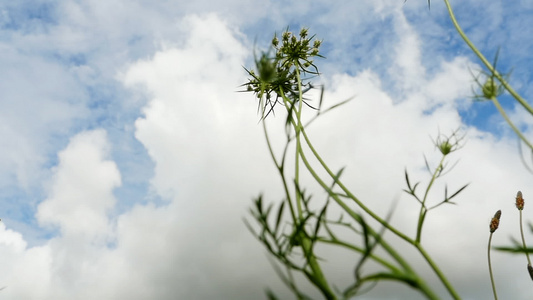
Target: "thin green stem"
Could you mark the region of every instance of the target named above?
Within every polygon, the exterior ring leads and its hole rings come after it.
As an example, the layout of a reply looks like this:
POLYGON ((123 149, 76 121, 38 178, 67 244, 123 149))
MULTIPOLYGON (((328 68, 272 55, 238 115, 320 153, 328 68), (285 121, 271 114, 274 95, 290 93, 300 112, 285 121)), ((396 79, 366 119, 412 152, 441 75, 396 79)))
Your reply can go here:
POLYGON ((434 261, 432 259, 422 246, 421 244, 417 243, 416 242, 415 246, 417 249, 422 255, 426 261, 430 266, 439 278, 453 298, 454 299, 460 299, 460 297, 455 290, 451 284, 434 261))
MULTIPOLYGON (((329 187, 317 174, 308 161, 304 153, 302 151, 301 156, 302 160, 310 173, 324 190, 328 192, 329 196, 333 198, 350 216, 356 220, 361 218, 352 209, 341 200, 337 194, 332 191, 329 187)), ((454 298, 455 299, 459 299, 456 293, 443 274, 433 262, 427 253, 419 246, 416 247, 422 254, 447 288, 454 298)), ((380 239, 380 245, 409 273, 416 274, 406 261, 387 243, 382 239, 380 239)), ((439 299, 421 278, 420 276, 415 276, 422 292, 430 299, 439 299)), ((383 225, 389 229, 392 227, 388 222, 384 221, 383 225)), ((370 231, 373 236, 378 235, 372 230, 370 231)), ((305 131, 302 131, 305 137, 305 131)), ((411 244, 415 244, 412 241, 411 244)))
POLYGON ((421 241, 421 237, 423 225, 428 210, 425 204, 426 203, 429 192, 439 173, 442 171, 444 160, 446 156, 444 154, 439 163, 439 164, 433 173, 430 182, 429 182, 427 187, 423 198, 421 204, 419 215, 417 227, 416 243, 420 243, 421 241))
MULTIPOLYGON (((317 241, 322 243, 334 245, 343 247, 353 251, 361 253, 365 253, 365 249, 356 246, 347 242, 337 239, 329 239, 318 237, 317 241)), ((370 253, 369 258, 371 259, 388 269, 392 272, 395 273, 399 273, 402 271, 399 269, 391 263, 376 255, 370 253)))
MULTIPOLYGON (((523 230, 522 214, 522 210, 519 210, 520 222, 520 230, 522 241, 523 249, 526 249, 526 245, 523 230)), ((531 261, 530 259, 529 252, 526 252, 526 256, 528 261, 528 265, 531 265, 531 261)))
MULTIPOLYGON (((370 209, 354 195, 351 192, 342 182, 339 178, 336 178, 336 174, 332 172, 329 167, 321 157, 312 144, 305 130, 302 127, 302 133, 307 145, 321 165, 332 178, 336 180, 336 183, 346 194, 352 200, 376 221, 399 237, 411 244, 415 242, 410 238, 381 218, 370 209)), ((316 180, 318 176, 316 177, 314 176, 316 180)))
POLYGON ((488 246, 488 251, 487 251, 489 271, 492 288, 493 292, 494 298, 496 300, 498 299, 496 290, 495 283, 492 270, 490 252, 491 242, 493 234, 493 232, 491 232, 489 237, 488 246))
MULTIPOLYGON (((369 214, 381 224, 412 245, 416 245, 414 241, 399 231, 387 222, 376 215, 354 196, 335 176, 316 151, 309 139, 304 128, 302 128, 302 133, 307 144, 317 159, 332 178, 336 178, 336 182, 346 194, 364 209, 369 214)), ((312 176, 319 184, 337 203, 346 212, 356 221, 360 218, 356 213, 339 198, 319 176, 312 167, 306 157, 305 153, 300 149, 301 153, 300 154, 302 161, 312 176)), ((459 299, 456 293, 443 274, 422 247, 418 244, 417 248, 422 254, 439 277, 450 293, 455 299, 459 299)), ((407 270, 412 273, 414 272, 406 261, 391 247, 384 241, 380 239, 380 243, 387 252, 392 256, 407 270)), ((424 282, 420 280, 419 284, 426 295, 431 299, 439 299, 424 282)), ((295 127, 295 121, 291 122, 295 127)), ((417 278, 421 279, 418 275, 417 278)))
POLYGON ((264 118, 262 121, 262 125, 265 138, 271 157, 275 164, 281 177, 285 193, 290 210, 292 219, 295 221, 296 219, 296 214, 292 203, 290 194, 283 168, 283 162, 280 164, 277 159, 274 153, 272 145, 269 138, 268 131, 266 127, 266 122, 264 118))
MULTIPOLYGON (((302 239, 302 248, 310 268, 311 268, 311 272, 305 272, 305 274, 311 282, 315 284, 327 299, 336 299, 336 297, 329 285, 313 252, 313 246, 311 241, 302 233, 301 237, 302 239)), ((299 219, 303 219, 303 216, 301 192, 299 186, 299 168, 300 156, 302 152, 301 149, 300 129, 302 128, 301 117, 302 105, 303 101, 302 94, 302 90, 299 70, 296 69, 297 82, 298 88, 298 109, 296 110, 297 120, 295 127, 296 144, 295 157, 295 179, 294 177, 296 198, 299 219)), ((285 96, 283 96, 284 101, 287 100, 285 96)))
MULTIPOLYGON (((440 279, 454 299, 460 299, 457 293, 446 277, 441 271, 421 245, 413 240, 379 217, 359 200, 349 191, 329 168, 315 149, 308 137, 304 128, 302 128, 302 133, 307 144, 316 158, 331 177, 335 179, 338 186, 345 192, 347 196, 353 200, 366 212, 382 225, 398 236, 416 247, 440 279)), ((309 171, 315 179, 325 190, 329 192, 333 199, 346 211, 351 211, 347 205, 334 193, 329 188, 316 173, 310 165, 302 151, 301 156, 304 163, 309 171)))
POLYGON ((526 109, 529 113, 533 115, 533 108, 509 85, 505 79, 492 65, 475 46, 468 38, 458 23, 456 19, 450 4, 448 0, 444 0, 446 6, 451 20, 460 36, 462 37, 465 42, 482 62, 487 68, 501 83, 508 92, 526 109))
MULTIPOLYGON (((337 299, 331 290, 322 272, 318 263, 311 250, 311 243, 302 235, 302 246, 305 256, 308 260, 312 273, 310 274, 306 272, 306 276, 313 276, 316 278, 309 278, 321 291, 327 299, 337 299)), ((283 162, 280 164, 275 156, 266 126, 265 118, 262 121, 263 129, 268 148, 272 159, 276 165, 282 179, 283 186, 290 209, 292 219, 296 222, 297 220, 301 219, 301 207, 299 206, 300 210, 298 219, 291 200, 291 198, 283 168, 283 162)), ((299 192, 296 190, 297 199, 301 200, 299 192)))
POLYGON ((507 115, 502 107, 496 97, 492 97, 491 100, 505 120, 512 129, 525 144, 533 150, 533 146, 527 139, 514 124, 507 115))
MULTIPOLYGON (((297 116, 297 125, 295 129, 296 142, 295 159, 295 181, 296 187, 300 187, 299 186, 299 171, 300 153, 299 149, 301 148, 301 144, 300 133, 301 123, 300 119, 303 99, 302 98, 301 81, 300 83, 299 71, 300 70, 296 69, 297 80, 298 86, 298 92, 299 96, 298 101, 298 108, 296 112, 297 116)), ((302 207, 300 193, 299 188, 297 188, 296 191, 296 196, 298 208, 298 213, 300 218, 302 218, 302 207)))

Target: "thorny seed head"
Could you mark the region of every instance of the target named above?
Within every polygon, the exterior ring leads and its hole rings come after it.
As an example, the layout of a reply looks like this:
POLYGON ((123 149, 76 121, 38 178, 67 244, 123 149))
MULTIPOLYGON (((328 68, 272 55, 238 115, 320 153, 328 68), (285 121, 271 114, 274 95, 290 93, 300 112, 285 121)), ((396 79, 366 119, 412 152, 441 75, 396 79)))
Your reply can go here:
POLYGON ((447 154, 451 153, 452 149, 453 149, 453 145, 447 140, 445 141, 444 141, 440 144, 438 146, 439 149, 443 155, 447 155, 447 154))
POLYGON ((488 78, 487 79, 482 88, 482 93, 484 98, 489 99, 495 98, 502 94, 498 91, 500 90, 495 80, 492 76, 488 78))
POLYGON ((516 206, 518 210, 523 210, 524 206, 524 200, 522 196, 522 192, 520 191, 517 192, 516 201, 516 206))
POLYGON ((496 71, 497 62, 498 58, 498 52, 497 52, 494 59, 493 64, 492 62, 494 72, 481 71, 479 75, 475 76, 474 79, 481 92, 474 92, 474 99, 481 101, 489 100, 490 101, 500 96, 505 90, 502 81, 507 81, 510 75, 510 73, 505 74, 501 73, 497 76, 496 71))
POLYGON ((490 230, 491 233, 495 232, 498 228, 501 215, 501 210, 498 210, 495 214, 493 218, 492 218, 489 226, 490 230))
POLYGON ((451 135, 447 136, 440 134, 434 142, 434 144, 439 150, 445 156, 459 149, 463 146, 463 140, 464 136, 458 136, 458 130, 457 130, 451 133, 451 135))

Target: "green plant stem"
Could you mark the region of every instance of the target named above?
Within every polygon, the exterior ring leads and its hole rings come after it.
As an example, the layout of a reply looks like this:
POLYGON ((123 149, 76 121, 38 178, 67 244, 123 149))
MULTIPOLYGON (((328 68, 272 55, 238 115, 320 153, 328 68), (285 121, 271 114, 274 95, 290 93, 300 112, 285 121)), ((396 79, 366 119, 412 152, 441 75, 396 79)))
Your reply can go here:
MULTIPOLYGON (((336 180, 336 184, 346 193, 347 197, 351 199, 368 214, 376 221, 399 237, 413 245, 414 241, 410 238, 381 218, 370 209, 354 195, 351 192, 342 182, 340 179, 336 178, 336 174, 332 172, 328 165, 324 161, 315 149, 306 133, 305 129, 302 129, 302 133, 307 144, 313 154, 322 166, 331 177, 336 180)), ((317 179, 318 175, 314 174, 312 175, 317 179)))
MULTIPOLYGON (((322 188, 327 191, 330 196, 353 218, 360 221, 360 217, 343 202, 336 193, 334 193, 324 181, 317 174, 308 161, 304 153, 302 151, 301 156, 302 160, 309 171, 322 188)), ((443 283, 455 299, 459 299, 456 293, 443 274, 433 262, 423 248, 420 246, 417 248, 422 254, 439 277, 443 283)), ((409 273, 411 274, 415 274, 414 270, 409 265, 391 246, 382 239, 380 239, 380 245, 409 273)), ((419 276, 415 276, 418 285, 423 293, 430 299, 439 299, 424 281, 419 276)), ((370 234, 377 235, 372 229, 370 234)), ((305 137, 305 130, 302 130, 305 137)), ((384 221, 386 225, 391 225, 384 221)))
MULTIPOLYGON (((336 297, 329 285, 326 278, 323 273, 317 260, 313 253, 312 244, 310 240, 301 233, 302 244, 302 248, 312 271, 311 273, 305 272, 305 274, 320 290, 327 299, 336 299, 336 297)), ((296 73, 298 85, 298 92, 299 96, 298 101, 298 108, 296 112, 297 116, 297 124, 295 127, 296 144, 295 157, 295 180, 294 178, 297 205, 299 218, 303 218, 302 207, 301 201, 302 202, 299 185, 299 164, 301 153, 301 143, 300 134, 302 126, 301 119, 301 113, 303 100, 302 93, 302 89, 299 70, 296 68, 296 73)))
POLYGON ((266 127, 266 122, 264 118, 262 121, 262 125, 264 134, 271 157, 275 164, 281 177, 284 190, 293 221, 297 220, 296 219, 296 214, 292 203, 290 194, 289 190, 285 176, 283 166, 283 161, 280 165, 280 162, 279 164, 274 153, 272 145, 269 138, 268 131, 266 127))
POLYGON ((299 94, 298 103, 298 108, 296 112, 297 114, 297 124, 295 128, 296 145, 295 156, 295 179, 294 179, 296 187, 296 197, 298 209, 298 214, 301 219, 302 217, 302 209, 300 193, 299 186, 299 171, 300 153, 299 149, 301 149, 300 128, 302 127, 301 120, 301 113, 303 100, 302 97, 302 90, 300 78, 299 74, 299 69, 296 69, 296 73, 298 86, 298 96, 299 94))
MULTIPOLYGON (((318 237, 317 241, 327 244, 339 246, 364 254, 365 250, 362 248, 356 246, 347 242, 335 238, 333 239, 329 239, 318 237)), ((390 270, 391 272, 395 273, 399 273, 402 271, 399 269, 391 263, 387 261, 380 257, 370 253, 369 257, 376 262, 390 270)))
MULTIPOLYGON (((421 245, 413 240, 379 217, 359 200, 343 185, 341 181, 337 178, 336 181, 337 185, 345 192, 347 196, 353 200, 366 212, 382 225, 398 236, 416 247, 437 275, 454 299, 461 299, 453 287, 439 268, 433 261, 421 245)), ((349 213, 351 217, 356 218, 355 213, 332 191, 318 175, 311 166, 305 157, 305 155, 302 150, 301 157, 303 162, 311 174, 315 179, 345 211, 349 213)), ((303 127, 301 132, 307 144, 316 158, 331 177, 335 179, 336 175, 332 172, 313 146, 303 127)))
POLYGON ((417 243, 416 242, 415 246, 439 278, 446 288, 452 297, 457 300, 461 299, 451 284, 446 277, 442 272, 438 266, 432 259, 422 246, 421 244, 417 243))
MULTIPOLYGON (((312 253, 311 242, 302 233, 301 237, 302 243, 302 248, 307 259, 312 272, 303 272, 319 289, 327 299, 336 299, 336 298, 325 278, 315 257, 312 253)), ((284 189, 291 213, 292 220, 296 222, 301 218, 302 214, 300 202, 297 206, 299 209, 297 216, 292 203, 290 194, 283 168, 284 162, 279 163, 274 153, 269 137, 265 119, 263 119, 262 122, 264 134, 271 157, 275 164, 282 179, 284 189)), ((301 198, 297 188, 296 194, 297 200, 301 200, 301 198)), ((297 181, 295 181, 296 185, 297 181)))
POLYGON ((533 115, 533 108, 514 90, 492 65, 475 46, 468 38, 458 23, 456 19, 450 4, 448 0, 444 0, 446 6, 451 20, 460 36, 487 68, 502 84, 507 91, 531 114, 533 115))
MULTIPOLYGON (((526 249, 526 245, 523 231, 522 218, 522 210, 519 210, 520 227, 520 231, 521 235, 523 248, 526 249)), ((525 251, 528 262, 528 265, 531 265, 531 261, 530 259, 529 252, 526 252, 525 251)))
POLYGON ((439 164, 433 173, 430 181, 426 189, 424 196, 422 200, 418 219, 416 239, 415 241, 418 245, 421 241, 421 239, 423 224, 428 210, 425 204, 430 190, 438 175, 442 170, 444 161, 446 155, 443 155, 443 156, 440 161, 439 164))
POLYGON ((514 124, 507 115, 505 111, 501 105, 500 104, 496 97, 492 97, 491 100, 505 120, 512 129, 518 136, 529 148, 533 150, 533 146, 527 139, 514 124))
POLYGON ((496 300, 498 299, 495 284, 492 269, 491 263, 490 252, 491 241, 492 239, 493 233, 491 232, 489 237, 488 246, 488 254, 487 252, 488 257, 488 261, 489 271, 491 282, 494 298, 496 300))
MULTIPOLYGON (((533 115, 533 109, 508 83, 505 79, 482 54, 468 38, 458 23, 456 19, 450 4, 448 0, 444 0, 447 7, 450 18, 456 29, 459 34, 474 53, 482 62, 486 67, 498 80, 502 85, 513 97, 517 101, 529 112, 529 114, 533 115)), ((512 128, 515 133, 519 136, 521 140, 525 142, 531 150, 533 150, 533 146, 521 133, 512 123, 506 115, 499 102, 494 96, 491 100, 498 109, 500 113, 505 118, 507 122, 512 128)))
MULTIPOLYGON (((460 299, 459 297, 444 275, 422 247, 411 239, 393 227, 387 222, 376 215, 359 201, 337 178, 336 182, 346 194, 358 204, 369 214, 381 224, 388 229, 394 232, 398 236, 416 247, 420 252, 441 280, 452 296, 456 299, 460 299)), ((319 184, 350 216, 357 221, 360 217, 353 211, 340 199, 318 175, 307 160, 304 152, 300 149, 301 153, 300 156, 306 167, 313 177, 319 184)), ((332 178, 336 178, 335 176, 316 151, 309 139, 304 128, 301 131, 307 144, 313 153, 315 157, 319 160, 321 164, 332 178)), ((380 243, 387 251, 392 256, 407 270, 414 273, 408 264, 395 252, 393 248, 389 246, 381 239, 380 243)), ((438 299, 425 283, 421 282, 420 284, 421 288, 430 299, 438 299)))

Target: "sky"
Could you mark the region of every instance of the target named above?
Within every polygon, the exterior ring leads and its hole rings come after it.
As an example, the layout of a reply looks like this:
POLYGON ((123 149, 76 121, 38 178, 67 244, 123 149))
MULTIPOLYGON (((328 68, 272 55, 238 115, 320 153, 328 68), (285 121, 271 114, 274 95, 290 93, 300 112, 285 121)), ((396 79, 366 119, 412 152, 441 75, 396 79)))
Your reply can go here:
MULTIPOLYGON (((265 288, 270 288, 283 299, 294 298, 276 275, 266 251, 245 226, 253 199, 262 193, 267 202, 279 203, 283 189, 268 152, 257 113, 257 101, 252 94, 239 92, 248 77, 243 67, 253 68, 254 51, 266 50, 273 35, 288 29, 298 32, 304 26, 322 42, 322 58, 315 61, 322 75, 315 79, 324 86, 324 102, 327 107, 353 97, 348 104, 319 118, 308 130, 317 148, 333 169, 346 168, 343 178, 354 194, 383 217, 394 207, 391 223, 414 237, 418 204, 404 192, 406 169, 413 181, 429 182, 424 160, 435 166, 440 158, 431 140, 460 128, 465 145, 449 157, 453 170, 434 185, 429 201, 439 202, 446 184, 450 190, 470 184, 456 199, 457 205, 442 206, 428 214, 422 242, 464 299, 487 299, 492 297, 486 259, 489 221, 497 209, 503 210, 501 224, 492 241, 496 245, 510 245, 510 237, 518 238, 518 213, 513 204, 517 190, 522 190, 525 200, 524 220, 533 220, 528 204, 533 176, 521 160, 518 140, 491 103, 473 101, 474 76, 483 68, 454 30, 443 2, 415 0, 308 1, 248 0, 195 1, 93 0, 21 0, 0 2, 0 144, 4 154, 0 156, 0 295, 5 299, 265 299, 265 288)), ((503 1, 451 0, 457 19, 471 39, 491 62, 498 52, 498 70, 511 73, 510 82, 523 97, 532 94, 533 2, 524 0, 507 3, 503 1)), ((499 296, 505 299, 529 299, 533 289, 523 257, 493 251, 493 266, 499 296)), ((333 249, 322 249, 326 273, 340 289, 350 283, 357 258, 333 249)), ((406 286, 382 282, 359 299, 422 299, 419 293, 406 286)), ((441 284, 413 250, 386 233, 443 299, 449 298, 441 284)), ((528 137, 533 137, 533 119, 506 95, 501 96, 502 105, 528 137)), ((266 120, 278 154, 283 146, 283 110, 266 120)), ((314 202, 327 198, 307 176, 303 182, 315 193, 314 202)), ((301 279, 301 287, 312 296, 318 294, 301 279)), ((524 158, 526 164, 533 165, 529 156, 524 158)), ((531 231, 525 237, 533 241, 531 231)))

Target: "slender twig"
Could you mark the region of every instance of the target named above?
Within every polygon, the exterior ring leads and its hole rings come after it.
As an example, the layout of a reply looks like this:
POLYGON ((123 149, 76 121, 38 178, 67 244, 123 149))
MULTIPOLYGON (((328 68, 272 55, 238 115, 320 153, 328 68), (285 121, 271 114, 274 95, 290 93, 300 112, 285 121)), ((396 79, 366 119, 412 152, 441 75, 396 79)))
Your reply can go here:
MULTIPOLYGON (((501 84, 513 97, 521 106, 529 112, 529 114, 533 115, 533 109, 526 100, 521 97, 511 86, 504 77, 496 69, 484 56, 469 39, 464 32, 458 23, 448 0, 444 0, 451 20, 454 26, 459 34, 465 42, 471 49, 474 53, 481 61, 490 72, 491 76, 496 77, 501 84)), ((491 97, 490 99, 494 104, 497 108, 500 113, 518 136, 521 140, 525 142, 531 150, 533 150, 533 146, 522 134, 510 120, 505 113, 498 100, 496 97, 491 97)))
POLYGON ((446 156, 444 154, 439 163, 432 175, 430 182, 429 182, 423 197, 421 204, 418 221, 417 228, 417 232, 415 241, 419 244, 421 241, 421 237, 423 225, 428 209, 426 205, 427 198, 430 190, 433 184, 441 171, 442 171, 443 167, 444 160, 446 156))
MULTIPOLYGON (((523 249, 526 249, 526 245, 523 231, 522 212, 523 211, 525 202, 521 191, 518 191, 517 193, 515 205, 519 211, 519 223, 523 249)), ((528 263, 527 267, 528 271, 533 281, 533 273, 531 272, 532 268, 530 259, 529 252, 525 252, 527 259, 528 263)))
POLYGON ((501 210, 498 210, 495 214, 491 221, 489 225, 490 232, 488 244, 488 248, 487 252, 489 272, 494 298, 496 300, 498 299, 495 284, 492 268, 491 261, 490 253, 491 247, 491 242, 493 234, 497 229, 498 228, 501 215, 501 210))
POLYGON ((458 23, 454 14, 451 6, 448 0, 444 0, 446 6, 451 20, 454 26, 459 34, 474 53, 482 62, 487 68, 502 84, 507 91, 526 109, 529 113, 533 115, 533 108, 509 85, 505 79, 492 65, 468 38, 458 23))

